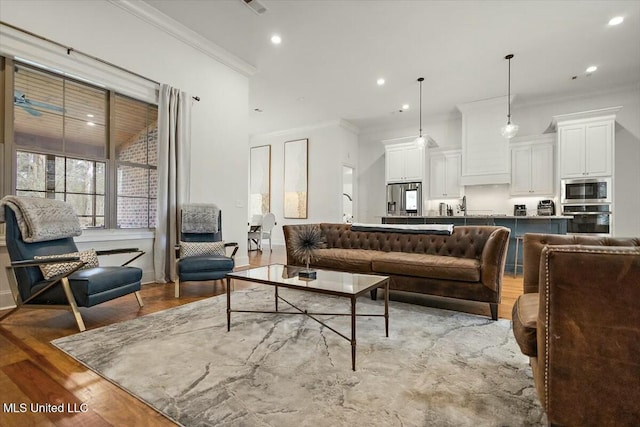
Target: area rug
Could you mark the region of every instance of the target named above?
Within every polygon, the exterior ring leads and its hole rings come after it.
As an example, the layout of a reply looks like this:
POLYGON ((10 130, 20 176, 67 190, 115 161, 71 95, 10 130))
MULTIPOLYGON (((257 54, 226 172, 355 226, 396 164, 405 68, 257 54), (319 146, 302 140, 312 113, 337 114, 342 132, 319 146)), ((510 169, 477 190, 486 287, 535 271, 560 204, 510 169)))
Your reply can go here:
MULTIPOLYGON (((53 344, 91 369, 129 392, 180 424, 190 426, 543 426, 545 419, 537 399, 527 359, 517 348, 508 320, 492 321, 485 317, 390 301, 390 333, 387 339, 384 333, 384 319, 380 317, 359 317, 357 323, 357 371, 351 369, 350 343, 306 316, 245 313, 232 313, 231 331, 226 331, 226 297, 222 295, 120 323, 55 340, 53 344)), ((282 289, 280 294, 295 304, 316 312, 349 312, 349 300, 282 289)), ((273 292, 268 288, 255 288, 232 292, 232 306, 236 309, 273 310, 273 292)), ((383 301, 358 298, 358 313, 383 313, 383 301)), ((350 317, 327 317, 330 326, 349 335, 350 317)))

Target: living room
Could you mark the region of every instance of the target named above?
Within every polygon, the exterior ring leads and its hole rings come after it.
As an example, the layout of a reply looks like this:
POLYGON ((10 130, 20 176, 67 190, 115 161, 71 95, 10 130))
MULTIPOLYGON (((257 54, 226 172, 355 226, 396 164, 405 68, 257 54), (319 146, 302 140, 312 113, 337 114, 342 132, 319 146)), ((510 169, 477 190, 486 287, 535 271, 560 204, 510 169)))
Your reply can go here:
MULTIPOLYGON (((639 2, 527 2, 517 5, 506 2, 465 2, 459 22, 454 22, 456 14, 446 2, 415 2, 417 10, 430 17, 426 32, 441 45, 435 64, 418 57, 423 46, 418 39, 404 51, 393 43, 378 54, 371 54, 387 35, 410 23, 414 28, 428 18, 409 12, 402 20, 385 22, 384 2, 364 6, 359 2, 345 2, 345 21, 349 21, 359 8, 372 7, 371 18, 380 28, 380 39, 359 39, 362 49, 354 58, 378 56, 379 67, 364 75, 345 68, 351 60, 343 55, 334 67, 322 58, 325 53, 321 40, 291 40, 282 26, 283 44, 274 47, 268 39, 258 42, 262 29, 278 30, 278 14, 286 15, 288 6, 292 8, 287 23, 297 18, 299 26, 313 27, 319 35, 341 5, 326 6, 314 1, 306 12, 303 6, 264 0, 268 10, 260 17, 238 1, 218 2, 47 1, 29 2, 0 0, 0 21, 123 68, 118 69, 4 26, 0 30, 0 51, 2 55, 39 64, 115 88, 140 101, 157 102, 157 82, 168 83, 194 96, 191 119, 190 202, 216 203, 222 209, 224 237, 240 244, 234 263, 240 268, 253 264, 246 240, 249 202, 249 147, 271 145, 271 209, 277 220, 273 241, 281 255, 285 244, 282 226, 309 223, 343 223, 342 166, 352 166, 357 177, 354 188, 354 221, 379 224, 386 214, 385 141, 418 136, 419 127, 443 149, 459 149, 462 143, 462 116, 456 105, 507 95, 507 53, 515 53, 512 66, 512 120, 520 126, 519 136, 553 134, 553 116, 621 106, 616 114, 615 153, 615 237, 640 236, 640 167, 640 48, 629 41, 638 37, 639 2), (313 104, 320 96, 302 86, 286 92, 276 85, 266 91, 259 83, 282 71, 276 64, 294 44, 296 49, 311 50, 318 48, 318 62, 309 65, 303 58, 296 69, 299 79, 306 68, 318 68, 330 75, 343 73, 344 85, 357 86, 357 92, 343 94, 341 87, 326 90, 323 99, 351 97, 359 101, 350 106, 313 104), (309 140, 308 217, 293 220, 284 214, 284 142, 302 139, 309 140), (237 13, 246 12, 250 23, 263 18, 271 21, 256 24, 243 44, 257 45, 253 62, 221 47, 239 35, 222 35, 219 40, 209 40, 185 22, 180 8, 217 18, 199 21, 198 31, 224 19, 225 10, 238 7, 237 13), (579 36, 568 37, 575 43, 560 49, 553 39, 562 35, 557 21, 566 21, 569 28, 591 25, 598 14, 602 15, 597 24, 605 42, 589 38, 581 45, 579 36), (384 63, 397 56, 397 49, 410 61, 415 56, 415 65, 393 73, 384 63), (430 33, 434 17, 459 30, 459 38, 430 33), (481 64, 461 53, 463 44, 474 38, 485 61, 481 64), (450 80, 443 84, 448 68, 437 64, 448 62, 457 69, 467 69, 457 88, 450 80), (542 88, 537 94, 525 76, 540 73, 553 89, 542 88), (500 28, 498 18, 483 25, 473 23, 501 10, 499 17, 513 15, 511 22, 500 28), (393 105, 380 106, 377 100, 379 91, 398 92, 393 105), (624 59, 624 70, 602 59, 607 53, 624 59), (419 104, 417 77, 425 76, 424 102, 419 104), (355 110, 365 103, 378 108, 366 117, 355 110), (626 18, 618 27, 608 27, 608 19, 620 15, 626 18), (573 57, 573 72, 567 75, 563 56, 573 57), (456 94, 444 108, 440 102, 448 91, 456 94), (585 67, 597 63, 599 70, 586 74, 585 67), (379 77, 386 77, 385 86, 375 84, 379 77), (518 31, 535 34, 523 40, 518 31), (562 62, 562 72, 556 72, 555 61, 562 62), (554 31, 544 28, 545 18, 554 31), (521 45, 513 45, 510 39, 521 40, 521 45), (600 56, 587 57, 591 49, 600 56), (528 14, 531 22, 521 27, 528 14), (486 30, 492 37, 477 35, 486 30)), ((87 248, 139 247, 147 253, 135 263, 143 270, 143 283, 154 283, 154 233, 148 229, 115 229, 86 231, 75 241, 87 248)), ((540 198, 512 197, 507 184, 489 184, 464 187, 470 210, 477 213, 510 214, 514 203, 522 203, 532 210, 540 198)), ((0 279, 0 308, 11 307, 13 300, 3 273, 0 279)), ((107 311, 100 314, 94 324, 109 324, 108 318, 123 318, 107 311)), ((425 188, 423 212, 435 211, 438 203, 430 201, 425 188)), ((67 370, 77 369, 62 353, 52 364, 60 363, 67 370)), ((350 32, 349 22, 335 21, 335 33, 350 32)), ((46 328, 65 325, 67 313, 60 314, 46 328)), ((4 196, 12 184, 2 171, 0 183, 4 196)), ((134 420, 133 424, 164 422, 158 414, 155 418, 134 420)), ((8 264, 5 246, 0 246, 1 265, 8 264)), ((309 87, 318 85, 318 73, 305 81, 309 87)), ((145 406, 118 396, 121 405, 145 406)), ((79 376, 93 382, 96 376, 83 370, 79 376)), ((165 293, 154 289, 152 298, 163 298, 165 293)), ((209 287, 198 287, 202 295, 210 296, 209 287)), ((503 103, 501 120, 506 121, 507 104, 503 103)), ((197 300, 196 292, 189 293, 188 302, 197 300)), ((362 34, 370 34, 369 25, 363 25, 362 34)), ((23 348, 8 356, 18 359, 23 348)))

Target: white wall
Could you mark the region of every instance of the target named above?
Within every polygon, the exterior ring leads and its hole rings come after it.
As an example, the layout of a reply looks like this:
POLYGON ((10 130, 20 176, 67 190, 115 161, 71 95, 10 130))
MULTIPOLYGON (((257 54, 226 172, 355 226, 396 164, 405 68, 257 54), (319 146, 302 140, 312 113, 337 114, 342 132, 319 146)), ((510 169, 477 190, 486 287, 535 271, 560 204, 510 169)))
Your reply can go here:
MULTIPOLYGON (((614 231, 616 236, 640 236, 640 166, 640 89, 636 87, 614 92, 597 94, 530 105, 518 105, 517 101, 512 107, 513 121, 521 127, 518 136, 543 134, 548 129, 554 115, 618 106, 623 106, 616 119, 615 166, 615 194, 614 231)), ((358 214, 363 222, 378 222, 385 213, 384 147, 380 141, 388 139, 416 134, 415 127, 400 126, 395 129, 361 131, 359 138, 359 156, 360 172, 358 176, 360 187, 358 203, 359 207, 358 214)), ((528 198, 510 198, 508 185, 465 186, 469 212, 484 213, 512 214, 514 204, 525 204, 533 210, 542 197, 528 198)), ((445 120, 427 120, 423 128, 442 148, 457 148, 461 146, 461 118, 453 117, 445 120)), ((435 203, 425 202, 425 213, 438 208, 435 203)), ((452 205, 459 202, 456 198, 446 202, 452 205)), ((429 196, 424 185, 423 190, 425 200, 429 196)))
MULTIPOLYGON (((0 8, 0 20, 92 55, 159 82, 170 84, 202 99, 193 104, 192 115, 191 202, 216 202, 223 211, 224 240, 239 242, 240 246, 236 260, 237 265, 247 264, 246 249, 246 216, 248 156, 248 78, 114 4, 105 0, 83 1, 24 1, 2 0, 0 8)), ((147 254, 147 261, 141 260, 137 265, 148 267, 153 254, 147 254)), ((149 246, 149 241, 142 241, 137 246, 149 246)), ((7 289, 5 284, 0 283, 0 292, 7 289)))
POLYGON ((358 174, 357 155, 357 135, 351 127, 337 121, 335 123, 323 124, 317 126, 261 135, 252 136, 249 146, 271 145, 271 211, 275 214, 277 223, 272 239, 274 244, 284 244, 284 237, 282 231, 282 225, 289 224, 331 222, 342 222, 342 164, 351 165, 358 174), (309 140, 308 165, 308 219, 291 219, 283 217, 284 157, 284 142, 305 138, 309 140))

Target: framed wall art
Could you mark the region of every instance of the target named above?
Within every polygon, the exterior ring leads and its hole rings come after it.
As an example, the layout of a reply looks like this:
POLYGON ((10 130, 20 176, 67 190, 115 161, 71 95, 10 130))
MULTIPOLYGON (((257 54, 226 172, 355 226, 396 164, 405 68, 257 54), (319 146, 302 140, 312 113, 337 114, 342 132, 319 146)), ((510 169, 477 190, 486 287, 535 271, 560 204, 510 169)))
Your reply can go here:
POLYGON ((284 218, 291 218, 306 219, 308 215, 307 211, 308 207, 308 199, 307 195, 308 187, 308 139, 299 139, 301 140, 288 141, 284 143, 284 218))
POLYGON ((271 211, 270 203, 271 199, 271 146, 269 145, 250 147, 250 218, 254 215, 263 215, 271 211))

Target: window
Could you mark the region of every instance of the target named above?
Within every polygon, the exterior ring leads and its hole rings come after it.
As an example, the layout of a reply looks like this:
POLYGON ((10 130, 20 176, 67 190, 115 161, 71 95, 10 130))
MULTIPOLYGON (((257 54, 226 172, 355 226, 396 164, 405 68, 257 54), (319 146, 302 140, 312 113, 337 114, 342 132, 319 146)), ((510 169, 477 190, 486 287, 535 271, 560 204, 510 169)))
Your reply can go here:
POLYGON ((101 162, 34 153, 22 151, 18 151, 16 157, 16 195, 36 197, 50 197, 66 201, 74 207, 79 217, 83 228, 100 227, 105 227, 105 163, 101 162))
MULTIPOLYGON (((157 106, 123 96, 112 91, 75 80, 71 78, 4 59, 4 72, 12 77, 14 94, 13 111, 13 139, 9 142, 15 163, 5 158, 2 166, 12 171, 13 179, 12 191, 16 194, 65 200, 74 206, 84 228, 141 228, 154 227, 157 192, 157 106)), ((5 120, 12 117, 7 113, 5 120)))

